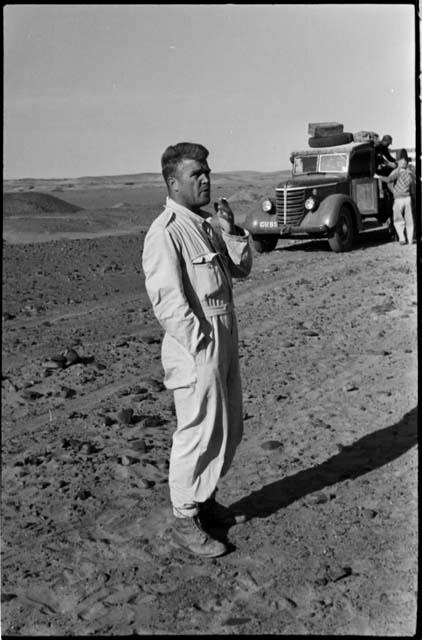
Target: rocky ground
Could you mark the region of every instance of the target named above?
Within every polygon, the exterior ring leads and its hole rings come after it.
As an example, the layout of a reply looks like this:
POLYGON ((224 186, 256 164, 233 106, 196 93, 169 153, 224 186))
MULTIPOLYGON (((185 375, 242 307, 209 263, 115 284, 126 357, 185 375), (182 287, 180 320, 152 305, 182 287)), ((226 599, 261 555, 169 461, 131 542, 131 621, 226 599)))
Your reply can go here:
MULTIPOLYGON (((350 254, 334 254, 325 241, 280 241, 275 252, 255 256, 251 276, 234 284, 239 326, 244 402, 245 434, 234 463, 219 491, 220 502, 244 508, 251 518, 246 524, 213 532, 230 543, 230 553, 218 559, 202 560, 173 547, 169 534, 171 523, 167 479, 168 457, 175 420, 172 394, 163 387, 160 357, 161 331, 153 316, 143 285, 141 255, 145 226, 124 235, 115 234, 67 238, 56 233, 50 241, 15 244, 23 229, 8 219, 11 241, 3 245, 2 635, 293 634, 327 635, 348 634, 405 636, 415 634, 417 573, 417 326, 416 247, 390 242, 383 231, 363 234, 350 254)), ((78 198, 59 194, 79 206, 78 198)))

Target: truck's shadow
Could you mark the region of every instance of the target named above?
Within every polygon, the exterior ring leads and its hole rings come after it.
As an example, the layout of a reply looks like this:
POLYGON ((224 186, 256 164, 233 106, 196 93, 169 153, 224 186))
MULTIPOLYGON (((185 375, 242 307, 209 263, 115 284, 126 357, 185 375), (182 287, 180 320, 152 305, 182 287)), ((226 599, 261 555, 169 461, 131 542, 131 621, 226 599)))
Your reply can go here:
POLYGON ((356 478, 380 467, 399 457, 417 443, 417 407, 408 413, 397 423, 363 437, 351 445, 344 448, 337 454, 320 464, 264 486, 260 489, 231 505, 234 510, 246 513, 250 517, 266 517, 305 496, 316 491, 325 489, 341 481, 356 478))
MULTIPOLYGON (((363 232, 357 236, 354 242, 352 250, 360 249, 363 250, 369 249, 373 247, 390 243, 394 244, 390 235, 387 229, 376 229, 363 232)), ((307 252, 332 252, 327 239, 316 239, 314 240, 300 241, 296 244, 285 246, 278 246, 274 251, 283 252, 285 251, 290 252, 306 251, 307 252)))

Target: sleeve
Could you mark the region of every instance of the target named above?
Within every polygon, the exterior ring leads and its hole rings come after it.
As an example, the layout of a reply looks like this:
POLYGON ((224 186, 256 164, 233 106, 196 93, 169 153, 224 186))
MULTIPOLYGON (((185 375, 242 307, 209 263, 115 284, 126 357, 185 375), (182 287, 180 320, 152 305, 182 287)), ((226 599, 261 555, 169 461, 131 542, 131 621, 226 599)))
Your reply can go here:
POLYGON ((177 341, 193 356, 197 353, 199 344, 204 337, 198 317, 193 313, 185 294, 183 284, 180 254, 166 228, 158 226, 150 229, 145 238, 142 259, 142 264, 145 275, 145 287, 158 321, 165 331, 177 341))
POLYGON ((398 175, 398 169, 394 169, 389 175, 389 176, 385 178, 385 182, 389 183, 392 182, 397 179, 398 175))
POLYGON ((220 237, 222 242, 224 243, 228 259, 228 265, 232 276, 239 278, 245 277, 250 273, 252 266, 252 252, 249 240, 250 239, 250 235, 248 231, 239 227, 235 227, 236 235, 227 233, 221 230, 220 237), (243 235, 239 234, 243 231, 243 235))

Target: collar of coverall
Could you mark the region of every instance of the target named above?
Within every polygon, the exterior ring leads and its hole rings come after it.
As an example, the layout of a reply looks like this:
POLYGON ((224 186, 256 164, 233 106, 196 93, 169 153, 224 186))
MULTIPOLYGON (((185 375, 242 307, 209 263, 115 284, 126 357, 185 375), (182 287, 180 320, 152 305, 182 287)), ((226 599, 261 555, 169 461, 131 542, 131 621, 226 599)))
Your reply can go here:
POLYGON ((189 218, 196 224, 201 227, 206 228, 210 226, 209 220, 212 216, 204 212, 208 215, 208 219, 204 218, 185 207, 181 205, 168 196, 166 198, 166 208, 170 209, 176 213, 180 213, 187 216, 189 218))

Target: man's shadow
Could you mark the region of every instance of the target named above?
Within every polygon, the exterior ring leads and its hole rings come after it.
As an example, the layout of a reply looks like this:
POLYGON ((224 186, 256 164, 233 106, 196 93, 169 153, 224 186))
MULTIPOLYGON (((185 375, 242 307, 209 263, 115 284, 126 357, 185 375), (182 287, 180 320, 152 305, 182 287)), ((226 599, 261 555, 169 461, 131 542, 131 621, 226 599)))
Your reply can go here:
POLYGON ((405 414, 399 422, 390 426, 365 436, 349 446, 344 447, 340 452, 317 466, 298 472, 290 476, 268 484, 231 505, 230 508, 236 511, 245 513, 248 517, 266 517, 311 493, 329 487, 347 479, 354 479, 364 474, 381 467, 402 455, 417 443, 417 407, 405 414))

